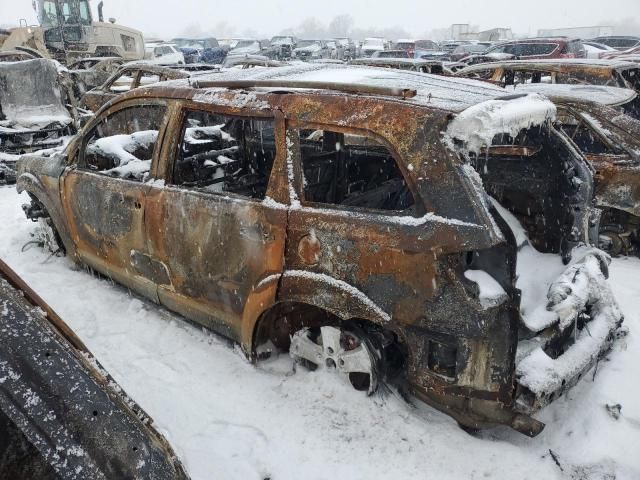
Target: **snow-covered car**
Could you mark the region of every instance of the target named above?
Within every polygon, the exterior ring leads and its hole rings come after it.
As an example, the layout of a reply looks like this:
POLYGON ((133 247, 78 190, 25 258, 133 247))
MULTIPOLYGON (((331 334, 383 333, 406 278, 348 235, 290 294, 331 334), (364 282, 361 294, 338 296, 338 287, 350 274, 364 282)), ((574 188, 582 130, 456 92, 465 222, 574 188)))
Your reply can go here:
POLYGON ((606 45, 613 48, 617 50, 625 50, 636 47, 640 46, 640 37, 636 36, 603 36, 592 39, 592 41, 606 45))
POLYGON ((154 65, 146 63, 131 63, 123 66, 114 73, 101 85, 87 92, 82 98, 81 102, 83 107, 94 112, 95 112, 108 102, 117 96, 130 90, 136 88, 167 80, 179 79, 188 77, 189 73, 164 66, 154 65))
POLYGON ((8 63, 0 62, 0 184, 15 182, 15 164, 19 154, 62 146, 65 138, 75 133, 77 129, 73 108, 69 107, 73 102, 72 86, 66 71, 58 69, 59 63, 46 59, 34 59, 8 63))
POLYGON ((176 38, 171 41, 183 54, 187 64, 201 63, 216 64, 221 64, 224 60, 227 54, 227 49, 221 47, 216 38, 176 38))
POLYGON ((287 351, 299 365, 336 372, 358 389, 372 395, 382 382, 404 382, 414 395, 472 429, 504 424, 533 437, 545 426, 530 415, 569 389, 609 349, 622 319, 606 279, 609 256, 588 246, 593 174, 563 132, 553 126, 557 107, 539 94, 516 96, 484 82, 357 66, 309 64, 278 68, 232 71, 133 90, 117 98, 95 116, 62 152, 48 158, 29 154, 18 162, 18 190, 32 196, 24 212, 50 232, 50 246, 156 302, 238 342, 248 358, 255 361, 287 351), (522 215, 523 229, 511 212, 489 199, 471 162, 473 158, 505 154, 503 136, 526 140, 510 144, 511 154, 525 156, 535 165, 564 165, 574 173, 569 183, 563 168, 542 169, 530 180, 546 184, 545 198, 558 199, 557 207, 543 212, 551 231, 539 242, 535 226, 522 215), (531 268, 545 263, 543 274, 531 268))
POLYGON ((337 60, 350 60, 357 57, 357 50, 356 45, 353 40, 347 37, 342 37, 340 38, 336 38, 335 40, 337 47, 337 60))
POLYGON ((76 94, 79 98, 88 91, 103 84, 113 73, 126 62, 118 57, 93 57, 83 59, 73 63, 67 67, 74 82, 76 94))
POLYGON ((147 44, 145 47, 145 60, 152 64, 163 65, 184 64, 186 63, 184 55, 174 44, 147 44))
POLYGON ((382 51, 387 48, 387 42, 384 38, 380 37, 369 37, 364 39, 361 49, 361 55, 365 57, 371 57, 374 52, 382 51))
POLYGON ((582 41, 586 54, 586 58, 603 58, 606 54, 615 53, 620 53, 615 49, 607 45, 591 41, 582 41))
POLYGON ((290 60, 292 57, 294 48, 296 47, 297 41, 295 37, 291 36, 274 36, 270 41, 269 47, 266 48, 260 53, 274 60, 290 60))
POLYGON ((329 48, 324 40, 299 40, 296 47, 293 51, 293 58, 300 60, 313 60, 331 58, 331 49, 329 48))
POLYGON ((257 40, 249 39, 241 39, 236 41, 235 46, 228 51, 228 56, 251 55, 257 55, 261 54, 262 48, 261 42, 257 40))

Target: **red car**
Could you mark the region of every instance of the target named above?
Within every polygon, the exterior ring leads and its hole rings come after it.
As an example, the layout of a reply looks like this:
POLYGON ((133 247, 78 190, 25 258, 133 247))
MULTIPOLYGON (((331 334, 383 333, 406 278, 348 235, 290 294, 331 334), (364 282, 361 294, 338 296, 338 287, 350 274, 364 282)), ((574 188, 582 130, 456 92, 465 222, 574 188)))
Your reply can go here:
POLYGON ((578 39, 563 37, 542 37, 538 38, 516 40, 505 42, 488 49, 484 54, 495 53, 501 53, 510 54, 519 59, 541 59, 564 58, 586 58, 586 53, 582 42, 578 39))

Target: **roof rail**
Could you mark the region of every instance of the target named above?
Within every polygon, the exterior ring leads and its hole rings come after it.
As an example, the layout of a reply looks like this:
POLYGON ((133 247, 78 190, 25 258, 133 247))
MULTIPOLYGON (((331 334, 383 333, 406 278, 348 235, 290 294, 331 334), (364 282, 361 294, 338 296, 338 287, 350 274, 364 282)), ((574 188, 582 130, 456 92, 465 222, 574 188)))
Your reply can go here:
POLYGON ((417 95, 417 91, 413 89, 375 86, 353 83, 344 83, 313 81, 283 80, 246 80, 224 81, 216 81, 194 80, 192 79, 190 83, 192 87, 201 89, 204 88, 225 88, 234 89, 257 88, 312 89, 331 90, 348 93, 361 94, 367 94, 408 98, 412 98, 417 95))

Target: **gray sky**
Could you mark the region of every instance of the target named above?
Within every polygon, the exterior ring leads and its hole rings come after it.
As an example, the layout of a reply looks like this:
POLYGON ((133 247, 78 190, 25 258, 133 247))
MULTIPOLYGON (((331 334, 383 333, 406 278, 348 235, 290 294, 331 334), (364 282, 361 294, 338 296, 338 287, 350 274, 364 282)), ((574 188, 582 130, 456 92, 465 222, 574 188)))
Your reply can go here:
MULTIPOLYGON (((105 17, 115 17, 120 24, 167 37, 190 32, 195 34, 208 33, 216 35, 216 29, 232 31, 234 35, 250 34, 268 36, 289 28, 296 28, 306 19, 313 17, 327 25, 333 17, 344 14, 352 15, 355 27, 361 29, 402 27, 417 38, 434 29, 446 27, 453 23, 470 23, 483 29, 495 27, 511 27, 515 33, 535 34, 538 28, 548 28, 611 24, 621 24, 640 28, 640 0, 485 0, 309 0, 105 0, 105 17)), ((25 18, 31 23, 36 23, 30 0, 0 0, 0 24, 17 24, 19 18, 25 18)), ((91 0, 95 14, 97 0, 91 0)), ((217 36, 229 35, 225 32, 217 36)))

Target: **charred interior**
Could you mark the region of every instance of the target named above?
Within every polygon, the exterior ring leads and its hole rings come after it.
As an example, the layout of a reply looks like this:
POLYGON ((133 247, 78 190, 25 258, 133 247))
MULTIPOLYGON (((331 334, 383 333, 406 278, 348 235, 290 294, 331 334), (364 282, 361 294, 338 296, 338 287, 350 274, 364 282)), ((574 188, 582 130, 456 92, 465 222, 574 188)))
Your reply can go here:
POLYGON ((566 253, 569 245, 576 240, 575 234, 572 230, 576 220, 576 214, 583 206, 578 196, 583 181, 575 167, 570 152, 553 128, 542 126, 523 131, 514 138, 506 134, 496 135, 491 146, 472 159, 475 167, 482 177, 486 189, 498 202, 513 213, 525 228, 534 247, 543 252, 566 253))
POLYGON ((300 147, 305 180, 304 194, 307 201, 315 203, 339 205, 379 210, 390 210, 411 214, 414 200, 395 160, 386 147, 372 138, 345 134, 326 130, 300 130, 300 147))

